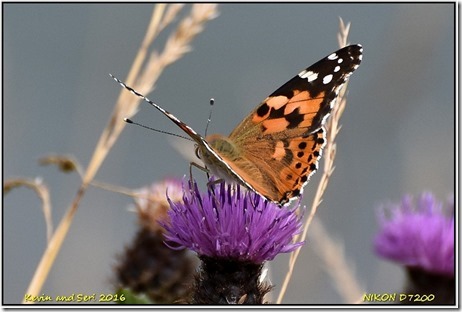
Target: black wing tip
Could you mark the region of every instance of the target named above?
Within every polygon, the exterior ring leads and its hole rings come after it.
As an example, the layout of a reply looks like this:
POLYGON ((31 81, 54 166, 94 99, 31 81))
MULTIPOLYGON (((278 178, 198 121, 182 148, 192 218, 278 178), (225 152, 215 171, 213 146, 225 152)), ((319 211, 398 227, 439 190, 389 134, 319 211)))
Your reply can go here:
POLYGON ((363 48, 363 46, 361 44, 357 43, 355 44, 351 44, 340 49, 339 48, 339 52, 341 50, 358 50, 362 52, 363 48))
POLYGON ((363 48, 361 44, 354 44, 346 47, 344 48, 348 49, 348 53, 361 61, 362 56, 363 52, 363 48))
POLYGON ((362 60, 363 50, 363 48, 361 44, 353 44, 345 47, 335 52, 333 52, 343 58, 347 56, 348 56, 352 65, 351 71, 354 71, 360 64, 362 60))

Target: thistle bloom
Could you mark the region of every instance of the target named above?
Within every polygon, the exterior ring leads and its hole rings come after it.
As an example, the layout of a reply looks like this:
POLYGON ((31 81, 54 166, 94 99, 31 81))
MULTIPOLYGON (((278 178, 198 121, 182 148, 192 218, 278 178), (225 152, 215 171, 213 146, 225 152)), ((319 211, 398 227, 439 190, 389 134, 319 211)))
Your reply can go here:
POLYGON ((264 304, 264 296, 272 287, 261 281, 261 270, 265 261, 274 259, 277 254, 290 252, 301 246, 302 242, 292 243, 293 236, 300 232, 302 218, 295 213, 296 208, 286 209, 264 200, 259 195, 249 191, 243 191, 239 186, 233 187, 223 183, 204 194, 199 191, 196 182, 184 185, 183 202, 170 202, 171 208, 169 212, 170 222, 160 222, 165 227, 167 244, 176 244, 182 248, 186 247, 198 253, 202 263, 200 269, 196 275, 192 295, 187 302, 195 304, 264 304))
POLYGON ((435 274, 454 277, 454 202, 450 200, 445 206, 436 200, 431 193, 424 193, 414 202, 410 196, 405 196, 400 204, 391 205, 381 210, 380 221, 381 229, 375 239, 375 250, 377 254, 385 258, 401 263, 410 268, 417 268, 435 274), (390 215, 386 216, 387 211, 390 215))
POLYGON ((226 258, 252 262, 258 264, 274 259, 277 254, 292 252, 304 243, 292 243, 292 238, 301 231, 301 217, 295 213, 296 207, 291 209, 281 208, 275 204, 262 199, 259 195, 252 192, 242 190, 238 185, 234 192, 232 186, 222 183, 212 191, 208 190, 207 194, 201 194, 196 184, 189 183, 184 190, 183 202, 170 202, 171 210, 169 211, 170 223, 162 223, 167 231, 166 238, 167 242, 173 242, 193 250, 200 255, 216 258, 226 258))

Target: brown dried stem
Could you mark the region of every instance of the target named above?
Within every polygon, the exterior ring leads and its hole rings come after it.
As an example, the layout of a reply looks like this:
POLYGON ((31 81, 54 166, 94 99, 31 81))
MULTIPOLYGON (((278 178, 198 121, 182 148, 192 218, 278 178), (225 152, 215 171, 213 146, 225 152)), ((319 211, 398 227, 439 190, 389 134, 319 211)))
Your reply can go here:
POLYGON ((42 179, 38 178, 34 179, 22 178, 13 178, 5 181, 3 188, 4 194, 10 191, 14 188, 22 186, 28 187, 34 190, 42 201, 42 212, 43 212, 46 225, 47 233, 47 241, 49 242, 51 238, 53 231, 53 224, 51 214, 52 209, 51 206, 49 190, 47 186, 43 183, 42 179))
MULTIPOLYGON (((198 33, 202 31, 205 23, 216 16, 216 4, 194 4, 190 14, 179 25, 176 31, 168 40, 162 55, 162 62, 155 63, 148 61, 142 75, 140 73, 149 48, 160 31, 173 21, 181 6, 171 4, 164 15, 166 4, 157 4, 153 11, 152 17, 145 36, 128 76, 126 82, 142 92, 146 90, 152 90, 157 79, 166 66, 177 60, 190 50, 189 44, 198 33)), ((108 124, 104 130, 95 149, 92 157, 83 177, 83 181, 67 211, 53 235, 45 251, 30 283, 26 293, 34 296, 38 295, 44 283, 67 234, 80 202, 85 193, 88 186, 94 178, 104 160, 125 126, 124 117, 130 117, 136 113, 140 100, 129 93, 122 90, 108 124)))

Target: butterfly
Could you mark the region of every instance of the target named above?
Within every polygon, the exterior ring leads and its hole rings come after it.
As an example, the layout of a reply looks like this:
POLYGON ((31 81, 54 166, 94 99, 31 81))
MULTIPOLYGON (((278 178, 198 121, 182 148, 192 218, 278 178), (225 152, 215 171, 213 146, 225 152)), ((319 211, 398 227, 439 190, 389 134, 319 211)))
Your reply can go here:
POLYGON ((349 77, 361 64, 363 48, 360 44, 345 47, 331 54, 302 71, 271 94, 264 100, 227 136, 213 134, 204 138, 182 121, 112 75, 109 75, 124 88, 151 104, 177 125, 195 141, 197 155, 204 162, 206 169, 214 175, 229 182, 236 182, 257 193, 268 200, 283 206, 300 196, 311 175, 317 170, 317 166, 326 142, 326 133, 324 125, 336 101, 340 90, 349 77))

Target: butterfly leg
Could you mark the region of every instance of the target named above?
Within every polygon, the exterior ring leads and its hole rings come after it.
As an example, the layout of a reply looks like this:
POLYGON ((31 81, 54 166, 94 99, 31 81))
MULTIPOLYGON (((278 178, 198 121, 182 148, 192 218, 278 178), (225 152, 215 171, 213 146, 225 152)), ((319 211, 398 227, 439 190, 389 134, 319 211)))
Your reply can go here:
POLYGON ((208 172, 207 168, 200 165, 194 162, 190 162, 189 165, 189 175, 190 173, 189 181, 189 185, 192 186, 194 185, 194 181, 192 171, 192 167, 195 167, 201 170, 201 171, 208 172))
POLYGON ((193 180, 192 173, 192 167, 195 167, 200 170, 206 173, 207 175, 207 180, 210 182, 207 182, 207 188, 211 191, 216 205, 219 206, 218 202, 219 204, 218 198, 216 198, 215 191, 215 187, 214 189, 215 184, 219 184, 219 183, 223 182, 223 179, 213 180, 215 181, 210 181, 210 172, 207 168, 207 167, 202 166, 194 162, 190 162, 189 165, 189 179, 191 184, 193 180))
POLYGON ((191 183, 193 181, 192 168, 193 167, 195 167, 206 173, 208 178, 209 178, 209 170, 205 167, 198 164, 194 162, 190 162, 189 170, 190 172, 190 179, 191 183))
POLYGON ((192 184, 193 182, 192 167, 195 167, 206 173, 208 181, 209 181, 207 184, 207 188, 211 191, 215 199, 216 202, 217 200, 215 197, 214 187, 213 186, 222 182, 223 180, 221 179, 210 181, 210 176, 209 171, 206 167, 201 165, 194 162, 190 162, 190 183, 192 184))
POLYGON ((225 181, 222 179, 216 179, 218 180, 209 181, 207 184, 208 188, 213 189, 213 186, 217 184, 219 184, 225 181))
POLYGON ((212 181, 210 181, 210 171, 205 167, 194 162, 190 162, 190 181, 194 180, 193 179, 192 174, 192 167, 195 167, 206 173, 208 181, 207 186, 213 193, 214 188, 212 187, 216 184, 219 184, 223 182, 224 181, 223 179, 219 179, 212 181))

